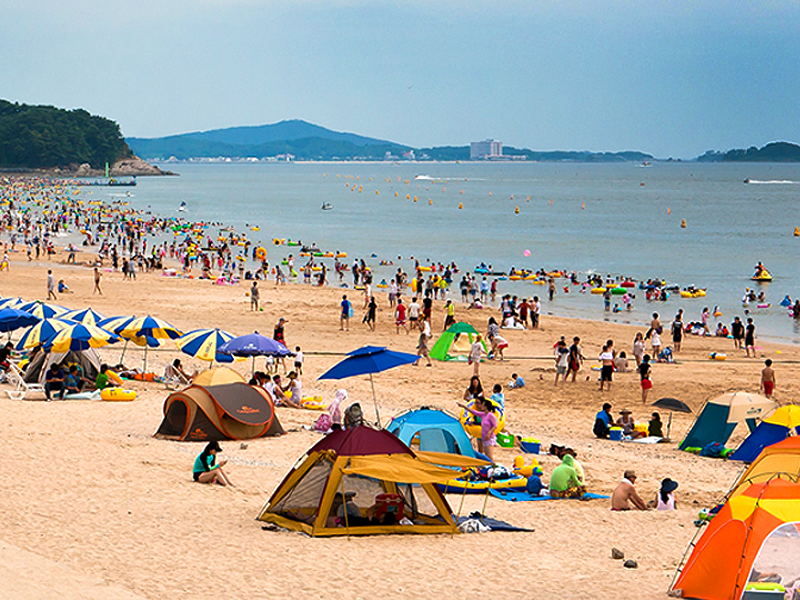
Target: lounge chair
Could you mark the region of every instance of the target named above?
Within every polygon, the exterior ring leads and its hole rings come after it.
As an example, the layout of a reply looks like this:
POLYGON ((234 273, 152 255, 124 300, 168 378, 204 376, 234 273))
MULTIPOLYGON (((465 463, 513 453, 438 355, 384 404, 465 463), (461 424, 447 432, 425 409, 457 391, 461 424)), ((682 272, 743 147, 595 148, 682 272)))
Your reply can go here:
POLYGON ((190 385, 190 381, 174 368, 172 364, 168 364, 165 368, 164 373, 164 382, 167 389, 173 390, 190 385))
POLYGON ((27 383, 24 379, 24 374, 15 364, 11 363, 10 364, 8 373, 12 375, 17 381, 15 390, 5 390, 10 399, 23 400, 29 392, 36 393, 45 394, 44 386, 40 383, 27 383))

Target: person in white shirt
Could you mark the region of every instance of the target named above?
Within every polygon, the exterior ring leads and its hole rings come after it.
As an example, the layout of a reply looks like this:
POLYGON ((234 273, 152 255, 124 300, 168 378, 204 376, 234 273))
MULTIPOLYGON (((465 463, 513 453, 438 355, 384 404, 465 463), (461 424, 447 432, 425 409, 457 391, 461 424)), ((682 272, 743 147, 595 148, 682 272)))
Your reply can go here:
POLYGON ((421 324, 419 319, 421 307, 418 302, 417 297, 414 297, 408 307, 408 313, 409 323, 410 329, 421 328, 421 324))
POLYGON ((603 345, 602 352, 598 358, 602 361, 600 384, 600 391, 603 391, 605 382, 607 382, 607 387, 608 391, 611 391, 613 369, 614 367, 614 355, 609 349, 607 345, 603 345))

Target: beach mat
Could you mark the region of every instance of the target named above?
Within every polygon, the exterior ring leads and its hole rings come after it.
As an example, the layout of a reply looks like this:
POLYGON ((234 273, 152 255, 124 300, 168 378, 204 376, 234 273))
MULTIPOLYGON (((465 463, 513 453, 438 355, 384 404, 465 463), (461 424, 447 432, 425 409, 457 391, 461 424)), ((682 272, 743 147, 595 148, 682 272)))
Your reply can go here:
MULTIPOLYGON (((492 531, 523 532, 533 532, 535 529, 530 529, 518 527, 504 521, 483 516, 477 520, 492 531)), ((466 521, 473 519, 475 517, 469 516, 462 516, 458 518, 458 525, 466 521)))
MULTIPOLYGON (((500 499, 514 502, 525 501, 559 500, 565 500, 562 498, 554 498, 551 496, 535 496, 525 491, 521 491, 517 492, 513 491, 507 491, 503 492, 496 490, 489 490, 491 495, 500 499)), ((586 493, 580 500, 609 499, 610 496, 592 493, 586 493)))

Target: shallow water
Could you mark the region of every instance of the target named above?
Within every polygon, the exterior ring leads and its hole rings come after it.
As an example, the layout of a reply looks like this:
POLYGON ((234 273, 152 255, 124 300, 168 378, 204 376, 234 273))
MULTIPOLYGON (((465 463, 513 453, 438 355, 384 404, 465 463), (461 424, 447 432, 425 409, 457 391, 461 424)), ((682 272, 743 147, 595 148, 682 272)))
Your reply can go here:
MULTIPOLYGON (((800 164, 760 164, 654 163, 650 168, 632 164, 533 163, 384 163, 314 163, 194 164, 166 165, 181 177, 140 178, 131 202, 137 207, 196 220, 224 221, 267 245, 270 263, 285 256, 292 249, 271 245, 275 237, 315 242, 322 249, 348 251, 349 256, 391 260, 409 271, 413 256, 425 261, 453 261, 467 271, 483 261, 506 272, 510 267, 622 274, 638 279, 661 276, 671 283, 708 288, 708 297, 647 304, 639 292, 633 313, 603 314, 601 297, 560 289, 554 303, 544 302, 544 311, 567 316, 646 323, 653 309, 669 320, 680 305, 689 320, 699 320, 702 307, 719 305, 728 324, 736 313, 744 318, 741 298, 757 261, 763 261, 776 279, 764 287, 771 309, 751 308, 758 335, 791 342, 800 340, 800 329, 778 304, 785 294, 800 295, 794 263, 800 240, 792 235, 800 219, 795 213, 800 192, 800 164), (187 202, 187 213, 175 212, 181 201, 187 202), (321 211, 323 201, 333 204, 333 210, 321 211), (260 232, 249 231, 245 225, 259 225, 260 232)), ((507 281, 500 283, 500 291, 523 295, 545 295, 543 286, 507 281)), ((377 280, 388 276, 394 268, 376 268, 377 280)))

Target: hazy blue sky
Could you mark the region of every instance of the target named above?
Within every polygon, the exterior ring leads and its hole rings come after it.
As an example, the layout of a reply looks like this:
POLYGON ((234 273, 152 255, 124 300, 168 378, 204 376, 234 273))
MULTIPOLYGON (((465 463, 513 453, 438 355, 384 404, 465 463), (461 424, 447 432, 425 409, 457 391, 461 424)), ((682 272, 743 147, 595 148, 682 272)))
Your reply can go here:
POLYGON ((535 149, 642 150, 659 156, 692 157, 707 150, 759 145, 776 140, 800 141, 800 4, 795 0, 665 2, 460 0, 399 1, 139 0, 0 0, 4 24, 0 42, 0 97, 19 102, 83 108, 119 122, 126 136, 149 137, 239 125, 258 125, 296 117, 327 127, 419 146, 456 144, 492 137, 511 145, 535 149))

